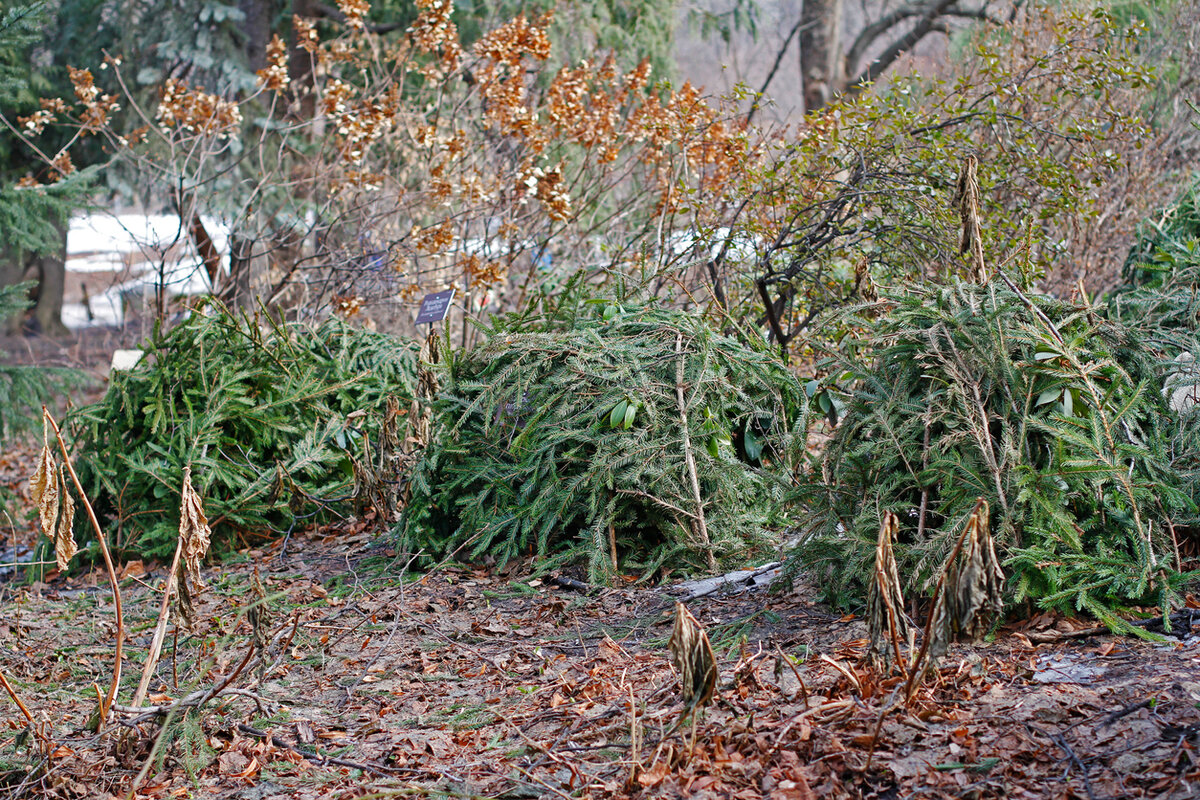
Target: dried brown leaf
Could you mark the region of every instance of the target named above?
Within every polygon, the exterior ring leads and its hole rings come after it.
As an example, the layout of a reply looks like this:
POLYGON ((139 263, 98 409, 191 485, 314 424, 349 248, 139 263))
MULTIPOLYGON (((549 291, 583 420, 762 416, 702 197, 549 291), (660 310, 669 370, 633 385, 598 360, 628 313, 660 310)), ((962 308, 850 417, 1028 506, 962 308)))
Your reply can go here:
POLYGON ((980 500, 968 521, 961 552, 949 567, 947 590, 951 623, 955 634, 977 642, 985 635, 1003 610, 1003 594, 1004 575, 995 551, 989 524, 989 508, 986 501, 980 500))
POLYGON ((676 602, 673 632, 667 645, 673 661, 681 676, 681 695, 686 706, 690 710, 708 703, 712 698, 715 690, 717 675, 713 650, 704 629, 682 603, 676 602))
POLYGON ((185 467, 183 483, 181 494, 180 542, 187 579, 196 587, 202 586, 200 571, 201 562, 208 550, 211 538, 211 531, 202 507, 201 499, 192 486, 190 467, 185 467))
POLYGON ((877 540, 874 574, 869 588, 867 613, 870 643, 868 656, 885 664, 894 662, 903 665, 903 657, 900 650, 901 643, 907 643, 911 652, 913 631, 904 612, 904 601, 893 544, 899 529, 899 519, 891 512, 885 512, 877 540))
POLYGON ((38 509, 42 533, 49 537, 53 536, 55 523, 59 513, 59 472, 57 463, 48 444, 44 443, 39 459, 38 467, 30 480, 30 492, 32 500, 38 509))
POLYGON ((78 548, 73 535, 73 527, 75 508, 75 503, 69 491, 65 489, 66 484, 60 468, 57 475, 57 479, 61 488, 58 494, 61 498, 61 507, 54 533, 54 538, 57 566, 61 573, 66 570, 72 557, 76 554, 78 548))

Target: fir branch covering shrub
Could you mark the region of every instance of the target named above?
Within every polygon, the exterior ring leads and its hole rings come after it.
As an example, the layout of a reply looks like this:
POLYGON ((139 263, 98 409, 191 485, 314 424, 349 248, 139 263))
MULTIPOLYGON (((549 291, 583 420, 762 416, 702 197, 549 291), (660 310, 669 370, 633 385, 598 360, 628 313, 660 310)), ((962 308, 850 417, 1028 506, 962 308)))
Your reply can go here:
MULTIPOLYGON (((1031 598, 1044 607, 1086 611, 1117 627, 1116 608, 1136 602, 1166 603, 1184 577, 1170 534, 1172 517, 1193 505, 1161 448, 1162 397, 1157 386, 1132 376, 1124 361, 1140 347, 1130 328, 1103 318, 1094 307, 1060 302, 1042 295, 1019 294, 997 282, 985 287, 969 284, 922 287, 885 299, 881 316, 859 312, 853 324, 864 332, 825 364, 844 390, 845 414, 822 458, 798 492, 807 520, 790 566, 815 569, 828 598, 841 601, 864 596, 881 519, 892 511, 902 526, 894 552, 907 592, 926 593, 979 497, 992 508, 991 523, 1007 574, 1009 600, 1031 598)), ((880 305, 857 309, 879 313, 880 305)))
POLYGON ((473 350, 443 358, 442 391, 434 407, 439 432, 411 476, 413 496, 399 527, 405 545, 433 557, 477 558, 487 554, 501 562, 526 555, 549 556, 549 563, 585 561, 592 581, 611 581, 616 568, 649 577, 660 570, 709 568, 709 549, 696 533, 701 510, 711 539, 711 552, 717 563, 744 563, 748 552, 769 542, 769 530, 780 523, 790 486, 792 441, 805 404, 803 387, 772 355, 715 332, 698 316, 672 310, 608 305, 604 310, 530 331, 528 319, 514 318, 491 329, 486 342, 473 350), (702 502, 698 509, 686 459, 692 453, 702 502), (677 384, 682 385, 688 436, 684 435, 677 384))
MULTIPOLYGON (((1160 388, 1162 411, 1160 434, 1155 440, 1194 503, 1200 500, 1200 373, 1195 360, 1200 353, 1200 231, 1200 181, 1187 188, 1175 202, 1144 222, 1122 270, 1123 283, 1109 296, 1106 315, 1128 328, 1138 344, 1136 352, 1124 355, 1132 371, 1160 388)), ((1200 515, 1193 506, 1172 519, 1178 540, 1195 542, 1200 535, 1200 515)))
POLYGON ((184 468, 190 465, 196 489, 204 499, 216 545, 236 532, 267 535, 317 521, 341 502, 348 510, 353 483, 351 456, 357 456, 379 425, 388 395, 395 395, 404 406, 411 400, 415 363, 411 349, 392 337, 354 328, 332 318, 317 328, 262 322, 215 305, 197 311, 166 334, 156 334, 136 368, 115 374, 103 399, 72 414, 73 438, 78 444, 80 477, 99 514, 111 527, 112 545, 124 556, 171 557, 179 524, 180 490, 184 468))

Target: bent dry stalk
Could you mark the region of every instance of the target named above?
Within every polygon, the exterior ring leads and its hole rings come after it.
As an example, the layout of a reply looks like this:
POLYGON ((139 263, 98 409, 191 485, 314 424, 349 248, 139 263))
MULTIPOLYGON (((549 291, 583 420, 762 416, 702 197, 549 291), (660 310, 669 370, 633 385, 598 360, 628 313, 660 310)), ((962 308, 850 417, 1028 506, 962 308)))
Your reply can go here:
MULTIPOLYGON (((97 732, 101 731, 115 700, 120 681, 125 633, 121 595, 114 565, 105 537, 91 504, 87 498, 79 479, 72 465, 59 427, 47 408, 43 406, 44 423, 52 429, 63 458, 63 467, 67 471, 84 506, 94 530, 105 562, 114 604, 116 629, 114 655, 114 664, 111 681, 107 694, 100 697, 96 727, 97 732)), ((43 458, 49 451, 48 441, 44 441, 43 458)))
POLYGON ((199 565, 209 546, 211 533, 199 496, 192 487, 190 466, 184 469, 181 499, 179 534, 176 548, 166 582, 154 635, 139 684, 131 705, 134 709, 140 707, 146 696, 165 638, 171 597, 179 596, 183 605, 183 595, 187 593, 186 579, 191 578, 193 585, 199 586, 199 565))

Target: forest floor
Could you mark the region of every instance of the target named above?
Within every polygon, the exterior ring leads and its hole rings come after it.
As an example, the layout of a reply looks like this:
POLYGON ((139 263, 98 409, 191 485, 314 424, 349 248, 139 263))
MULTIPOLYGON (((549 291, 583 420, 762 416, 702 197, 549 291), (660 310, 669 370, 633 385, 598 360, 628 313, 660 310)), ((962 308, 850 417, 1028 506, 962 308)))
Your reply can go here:
MULTIPOLYGON (((240 552, 206 573, 190 629, 172 627, 148 702, 164 710, 199 691, 220 689, 205 705, 159 713, 117 711, 99 736, 85 727, 112 672, 115 612, 104 572, 4 586, 0 614, 4 675, 35 721, 31 726, 7 697, 0 718, 0 796, 169 798, 468 797, 763 797, 803 800, 816 797, 1189 797, 1200 778, 1194 753, 1200 726, 1200 638, 1182 630, 1161 644, 1110 635, 1070 636, 1087 623, 1044 615, 1000 631, 990 645, 956 647, 908 706, 896 702, 903 680, 874 669, 864 659, 864 624, 811 603, 803 589, 708 597, 690 604, 712 640, 721 670, 716 700, 694 722, 680 720, 679 688, 666 651, 675 606, 669 591, 646 588, 574 590, 522 572, 445 566, 423 576, 404 571, 404 559, 363 521, 240 552), (253 604, 255 569, 267 592, 266 658, 260 663, 246 609, 253 604)), ((133 695, 158 612, 163 566, 125 564, 121 582, 127 638, 120 703, 133 695)))
MULTIPOLYGON (((99 734, 87 725, 113 673, 116 613, 104 570, 25 581, 0 565, 0 671, 12 690, 0 693, 0 798, 308 798, 341 797, 584 798, 1087 798, 1190 797, 1200 794, 1200 636, 1185 623, 1158 642, 1094 632, 1091 622, 1043 614, 1013 621, 982 646, 957 645, 905 704, 903 677, 875 668, 865 659, 865 624, 820 606, 808 586, 708 596, 688 603, 712 641, 720 668, 716 698, 694 720, 682 718, 679 683, 668 656, 676 593, 669 587, 591 588, 551 575, 534 577, 529 563, 498 567, 446 565, 419 575, 370 519, 313 530, 262 546, 247 546, 205 571, 189 627, 171 624, 145 711, 116 709, 99 734), (255 573, 267 600, 258 605, 255 573)), ((132 562, 119 569, 126 637, 118 705, 133 698, 158 616, 166 565, 132 562)), ((9 443, 0 455, 0 486, 21 497, 36 460, 36 448, 9 443)), ((19 543, 33 540, 20 500, 10 504, 9 532, 19 543)))

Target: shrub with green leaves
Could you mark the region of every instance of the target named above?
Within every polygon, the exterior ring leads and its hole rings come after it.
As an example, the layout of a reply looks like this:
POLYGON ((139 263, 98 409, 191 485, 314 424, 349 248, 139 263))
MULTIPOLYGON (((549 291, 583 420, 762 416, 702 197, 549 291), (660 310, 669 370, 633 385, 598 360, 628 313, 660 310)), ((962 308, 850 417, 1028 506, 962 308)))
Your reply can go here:
POLYGON ((858 311, 853 325, 864 333, 832 356, 826 366, 842 391, 845 413, 822 458, 799 492, 806 523, 791 565, 816 569, 827 596, 838 601, 864 597, 882 514, 894 511, 903 526, 896 552, 902 579, 913 594, 927 593, 979 496, 989 501, 997 546, 1007 572, 1009 600, 1033 599, 1043 607, 1086 611, 1115 626, 1117 607, 1143 602, 1166 603, 1184 578, 1171 533, 1172 518, 1193 506, 1162 445, 1163 397, 1154 381, 1136 378, 1149 357, 1130 328, 1102 317, 1096 307, 1059 302, 1043 295, 1019 293, 994 282, 986 287, 967 284, 919 287, 858 311))
POLYGON ((610 305, 601 313, 585 314, 530 331, 528 319, 513 319, 490 330, 486 343, 464 354, 447 354, 439 373, 443 386, 434 406, 436 433, 412 476, 413 497, 399 527, 406 546, 432 557, 478 558, 488 554, 500 562, 527 555, 545 557, 542 563, 586 562, 592 581, 609 581, 617 569, 649 577, 658 571, 708 569, 710 552, 716 564, 744 563, 750 551, 769 542, 769 529, 779 524, 791 480, 790 457, 796 423, 805 405, 803 388, 772 355, 712 331, 701 318, 679 311, 610 305), (703 542, 702 517, 710 540, 703 542))
POLYGON ((69 420, 83 485, 111 536, 112 547, 124 556, 170 557, 177 537, 183 467, 189 465, 218 544, 237 533, 264 536, 318 521, 348 504, 353 487, 352 455, 357 455, 378 427, 388 395, 396 395, 404 405, 412 396, 415 360, 412 349, 392 337, 355 328, 333 319, 316 328, 281 324, 236 315, 218 306, 197 311, 166 334, 156 334, 138 365, 128 372, 114 372, 105 398, 74 413, 69 420))

